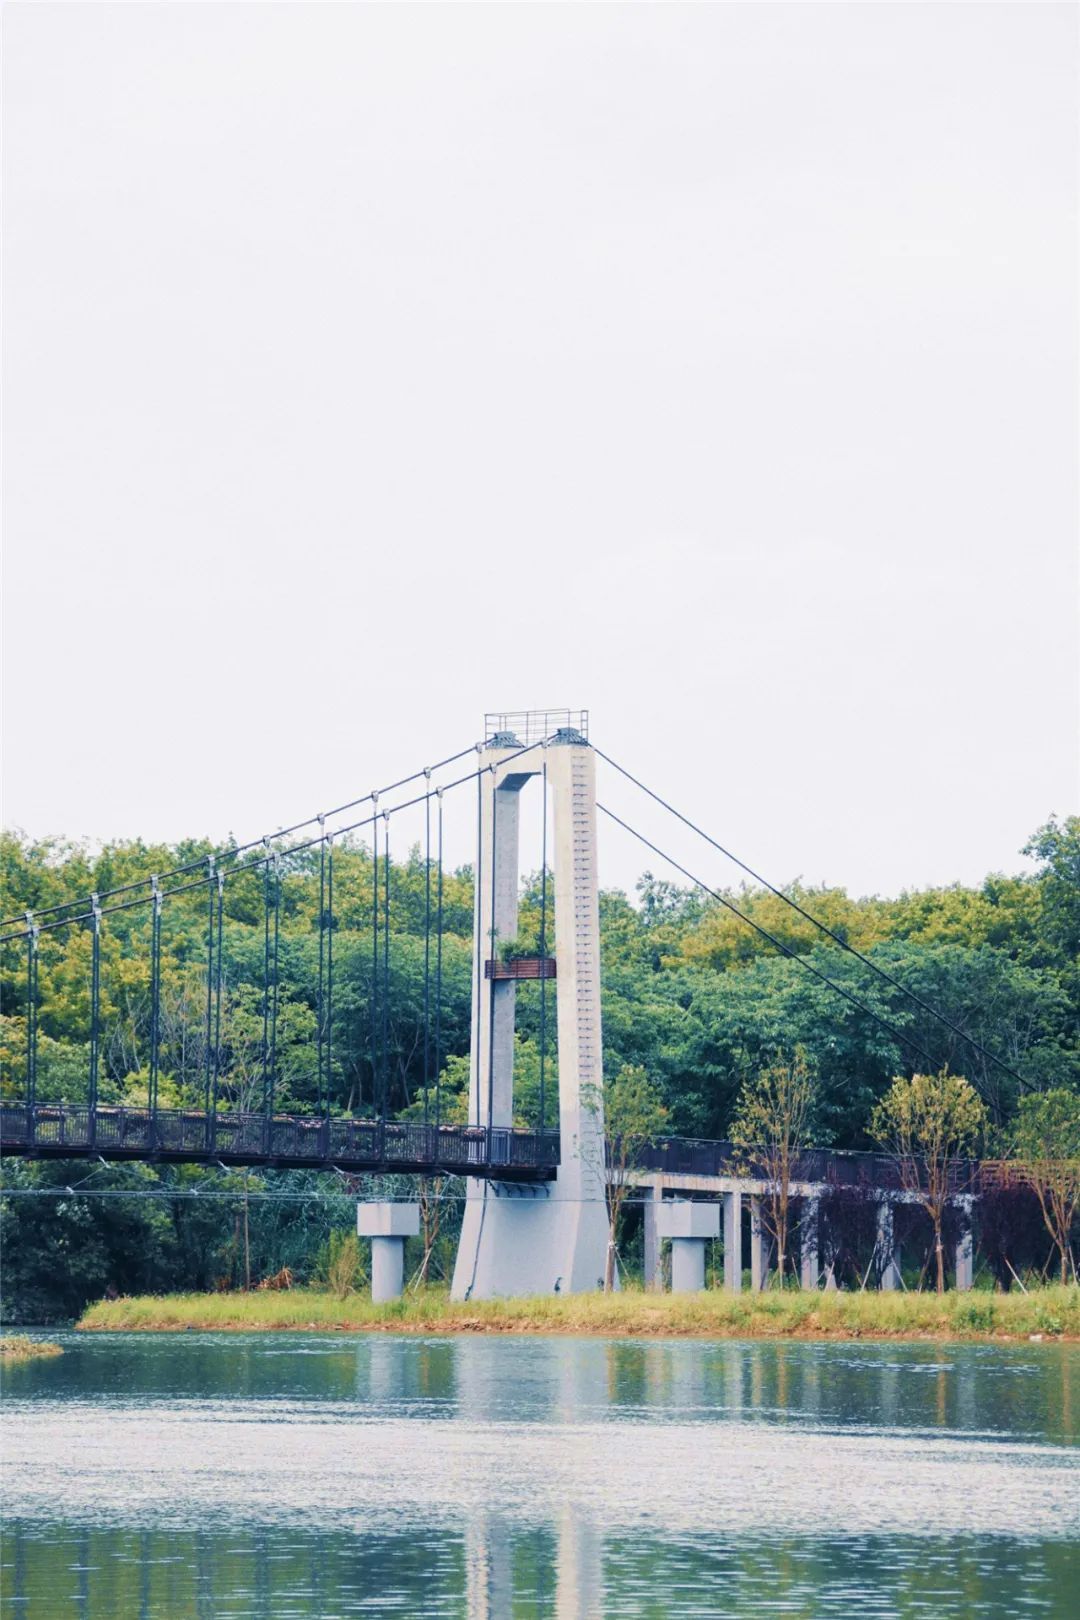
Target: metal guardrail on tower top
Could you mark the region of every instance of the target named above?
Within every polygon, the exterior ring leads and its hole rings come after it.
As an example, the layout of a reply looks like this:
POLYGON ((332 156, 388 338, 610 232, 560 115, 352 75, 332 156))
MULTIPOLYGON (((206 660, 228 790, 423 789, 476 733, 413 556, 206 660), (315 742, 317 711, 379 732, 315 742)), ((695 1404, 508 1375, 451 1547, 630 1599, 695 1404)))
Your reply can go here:
POLYGON ((518 746, 529 747, 564 733, 575 733, 582 741, 588 738, 588 710, 554 709, 493 712, 484 715, 484 735, 487 740, 512 737, 518 746))

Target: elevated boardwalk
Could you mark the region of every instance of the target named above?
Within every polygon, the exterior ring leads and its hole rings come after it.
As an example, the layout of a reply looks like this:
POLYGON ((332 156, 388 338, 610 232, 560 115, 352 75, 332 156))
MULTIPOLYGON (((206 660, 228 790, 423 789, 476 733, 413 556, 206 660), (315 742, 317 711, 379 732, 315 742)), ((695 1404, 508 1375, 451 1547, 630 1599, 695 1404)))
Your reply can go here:
MULTIPOLYGON (((0 1151, 4 1156, 186 1163, 275 1168, 337 1168, 345 1171, 452 1175, 508 1180, 552 1180, 560 1162, 560 1132, 354 1118, 167 1110, 143 1108, 19 1102, 0 1105, 0 1151)), ((766 1179, 730 1141, 669 1137, 645 1149, 633 1178, 637 1185, 660 1195, 716 1197, 732 1191, 756 1194, 765 1191, 766 1179)), ((897 1165, 887 1154, 808 1148, 799 1154, 792 1172, 792 1195, 811 1198, 831 1189, 848 1188, 905 1197, 897 1165)), ((957 1190, 976 1190, 980 1166, 958 1165, 957 1190)))

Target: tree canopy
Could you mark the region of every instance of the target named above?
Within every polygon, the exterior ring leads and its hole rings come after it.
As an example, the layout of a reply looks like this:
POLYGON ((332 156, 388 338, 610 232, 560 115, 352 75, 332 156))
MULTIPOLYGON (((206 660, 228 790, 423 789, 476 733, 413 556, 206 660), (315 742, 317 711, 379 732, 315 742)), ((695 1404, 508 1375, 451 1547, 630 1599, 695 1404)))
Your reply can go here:
MULTIPOLYGON (((727 1137, 746 1082, 799 1049, 813 1076, 815 1139, 847 1149, 872 1146, 871 1117, 894 1078, 931 1067, 967 1076, 998 1132, 1007 1136, 1025 1090, 1015 1078, 905 995, 903 985, 1008 1064, 1034 1092, 1080 1093, 1080 817, 1048 821, 1026 845, 1036 871, 896 896, 853 898, 840 888, 789 887, 791 897, 898 983, 889 983, 765 889, 745 887, 725 895, 788 948, 784 956, 712 897, 645 873, 634 896, 607 890, 600 897, 605 1075, 644 1070, 673 1135, 727 1137), (808 965, 844 987, 853 1003, 804 970, 808 965)), ((444 1118, 461 1118, 467 1102, 473 876, 468 866, 444 874, 437 1066, 434 1046, 433 960, 424 938, 428 871, 418 848, 391 865, 388 951, 377 965, 372 952, 373 860, 363 844, 343 840, 335 848, 333 923, 334 993, 328 1092, 332 1111, 369 1111, 384 1079, 390 1112, 416 1118, 433 1105, 437 1069, 444 1118), (384 974, 389 986, 385 1032, 373 1043, 372 1026, 381 1013, 384 974)), ((310 1113, 318 1104, 317 1026, 321 920, 327 922, 317 851, 281 853, 274 1098, 279 1111, 310 1113)), ((265 873, 257 868, 228 875, 223 896, 221 1029, 214 1032, 223 1106, 260 1107, 264 1083, 265 873)), ((122 841, 93 853, 78 843, 0 836, 0 875, 6 916, 73 901, 210 855, 210 845, 193 839, 168 847, 122 841)), ((207 893, 204 887, 170 897, 162 911, 160 1101, 171 1106, 200 1106, 206 1068, 207 893)), ((107 915, 101 931, 101 1049, 99 1094, 103 1101, 146 1102, 150 1043, 150 906, 107 915)), ((86 1094, 89 1069, 91 937, 86 923, 72 923, 40 935, 38 962, 38 1098, 80 1101, 86 1094)), ((525 1125, 556 1122, 557 1106, 554 995, 535 981, 518 985, 516 1119, 525 1125)), ((18 941, 0 948, 0 1084, 5 1097, 20 1098, 26 1085, 27 951, 18 941)), ((541 885, 537 874, 522 885, 519 937, 533 947, 539 938, 541 885)), ((101 1270, 112 1239, 103 1239, 85 1261, 101 1270)), ((150 1234, 142 1247, 168 1256, 169 1243, 150 1234)))

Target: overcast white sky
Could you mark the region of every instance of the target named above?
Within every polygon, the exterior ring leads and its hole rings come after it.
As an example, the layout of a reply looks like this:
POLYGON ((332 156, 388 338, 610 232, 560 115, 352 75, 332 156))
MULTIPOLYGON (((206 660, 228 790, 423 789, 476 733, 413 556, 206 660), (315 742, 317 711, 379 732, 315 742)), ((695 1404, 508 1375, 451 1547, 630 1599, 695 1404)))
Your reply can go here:
MULTIPOLYGON (((1039 822, 1078 803, 1077 382, 1077 11, 1072 5, 403 6, 6 6, 4 14, 4 820, 34 834, 250 837, 360 793, 476 738, 484 709, 563 703, 591 709, 593 737, 768 874, 882 892, 1021 868, 1018 849, 1039 822)), ((601 877, 628 886, 649 859, 605 830, 601 877)), ((702 876, 730 879, 718 857, 700 857, 702 876)))

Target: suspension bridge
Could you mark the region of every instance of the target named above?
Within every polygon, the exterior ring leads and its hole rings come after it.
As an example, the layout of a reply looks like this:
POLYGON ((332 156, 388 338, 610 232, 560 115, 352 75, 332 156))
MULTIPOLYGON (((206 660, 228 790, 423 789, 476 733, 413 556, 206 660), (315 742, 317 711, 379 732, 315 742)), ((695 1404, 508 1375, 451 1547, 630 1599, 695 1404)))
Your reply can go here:
MULTIPOLYGON (((839 948, 998 1064, 972 1037, 765 879, 589 739, 586 711, 547 710, 485 716, 484 739, 379 789, 269 835, 85 896, 12 915, 0 927, 7 1016, 25 1025, 21 1059, 8 1061, 0 1101, 0 1153, 20 1156, 463 1176, 469 1181, 454 1291, 479 1296, 595 1288, 607 1246, 597 828, 602 815, 891 1035, 920 1064, 938 1067, 932 1055, 843 981, 796 952, 596 796, 598 764, 777 896, 839 948), (466 1120, 448 1117, 442 1077, 451 1050, 446 1023, 446 808, 461 798, 471 801, 474 832, 468 1106, 466 1120), (394 826, 409 813, 422 827, 418 885, 409 902, 419 911, 420 1005, 415 1021, 421 1073, 417 1094, 405 1099, 395 1071, 391 1033, 397 989, 391 967, 394 826), (56 1076, 48 1049, 49 997, 41 976, 51 940, 78 941, 86 964, 88 1029, 85 1074, 56 1076), (118 1015, 104 988, 105 947, 112 933, 125 963, 140 955, 147 994, 140 1027, 146 1099, 117 1101, 109 1035, 118 1015), (355 1032, 356 1004, 334 952, 346 909, 354 939, 362 922, 368 990, 364 1064, 344 1100, 338 1047, 346 1027, 355 1032), (230 1003, 229 919, 241 919, 259 943, 257 1004, 249 1009, 249 1048, 238 1088, 236 1038, 222 1018, 230 1003), (166 958, 198 967, 198 1073, 185 1056, 183 1097, 176 1097, 177 1040, 163 996, 166 958), (537 996, 538 1089, 533 1122, 523 1125, 515 1101, 515 1037, 518 994, 528 984, 537 996), (527 788, 538 802, 541 857, 536 935, 524 949, 519 943, 521 806, 527 788), (292 987, 283 927, 291 882, 316 891, 310 982, 292 987), (290 1076, 290 1107, 283 1111, 283 1028, 299 1002, 309 1013, 301 1086, 290 1076), (358 923, 356 894, 342 892, 341 861, 361 838, 370 852, 372 885, 358 923)), ((739 1196, 738 1170, 729 1144, 666 1139, 653 1144, 642 1161, 654 1189, 739 1196)), ((884 1155, 817 1152, 803 1155, 794 1177, 810 1189, 838 1183, 896 1193, 896 1168, 884 1155)), ((725 1219, 742 1223, 735 1203, 725 1219)))

